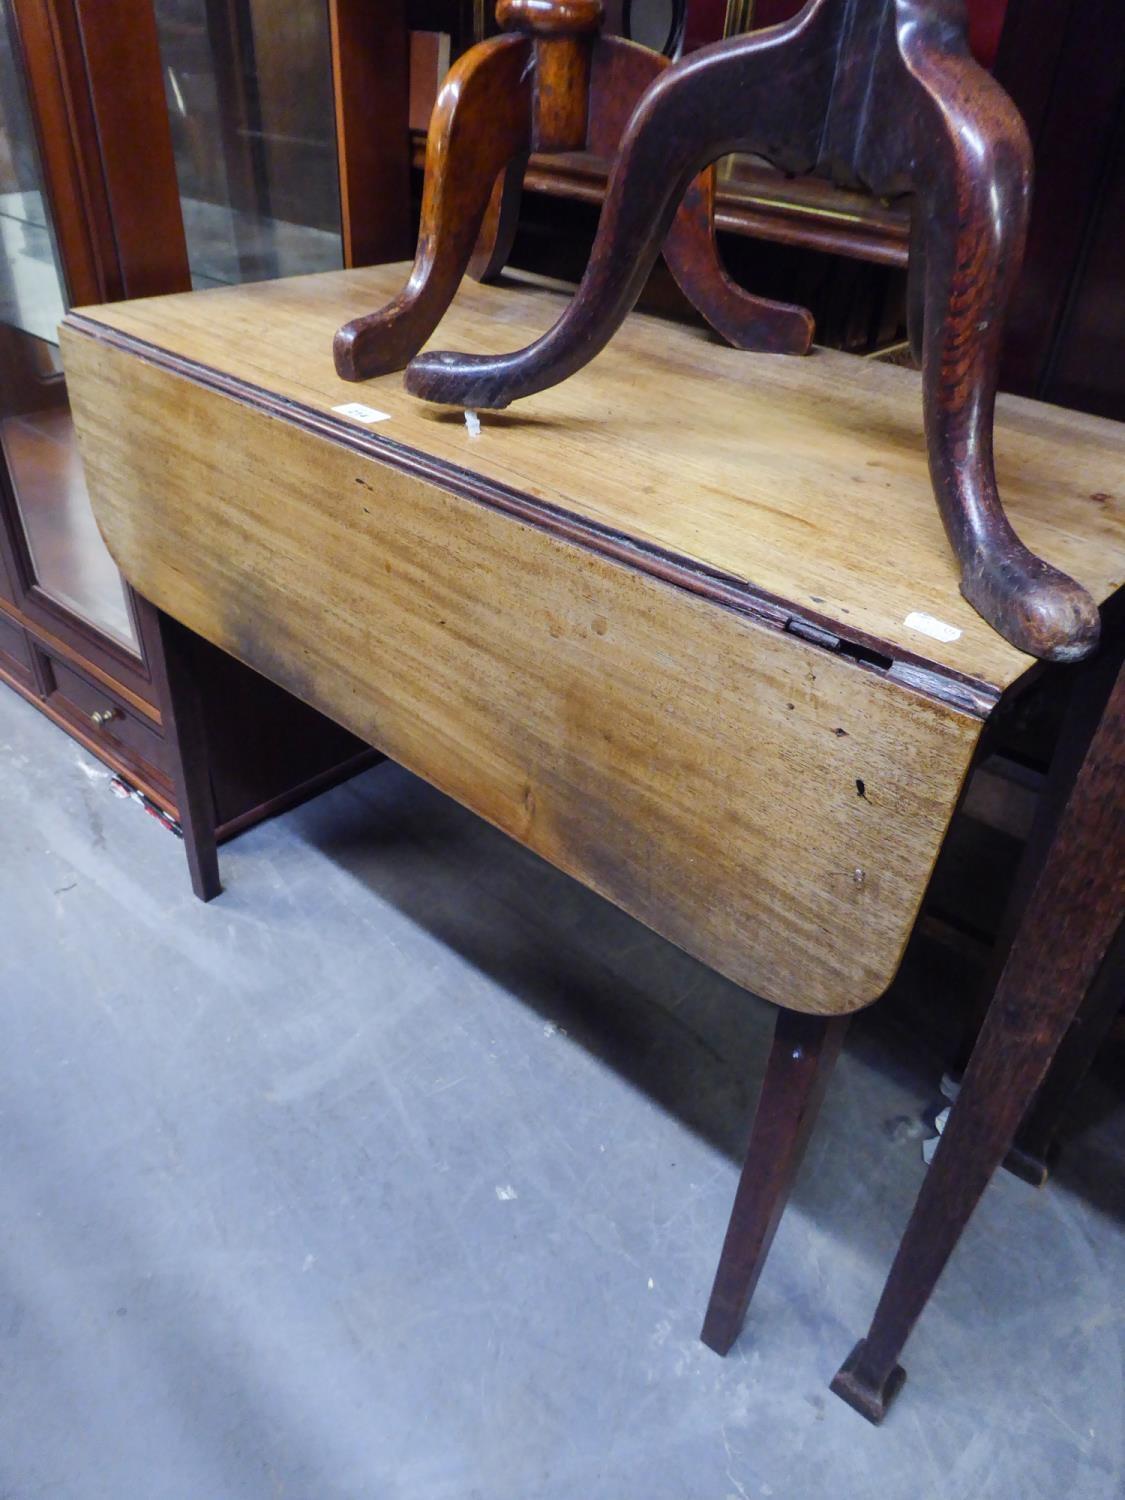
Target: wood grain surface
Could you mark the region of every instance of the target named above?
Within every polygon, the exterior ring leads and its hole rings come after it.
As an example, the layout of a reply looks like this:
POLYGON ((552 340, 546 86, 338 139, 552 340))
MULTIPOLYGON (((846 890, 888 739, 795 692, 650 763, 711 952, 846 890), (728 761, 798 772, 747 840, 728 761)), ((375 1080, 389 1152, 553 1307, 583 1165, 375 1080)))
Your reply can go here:
MULTIPOLYGON (((245 385, 232 392, 166 366, 150 345, 181 343, 292 399, 332 406, 358 393, 333 381, 327 340, 353 283, 346 277, 276 285, 267 323, 262 300, 215 295, 111 311, 64 331, 66 367, 93 503, 111 552, 135 586, 167 613, 280 683, 737 982, 779 1004, 816 1013, 844 1013, 877 998, 893 975, 982 726, 982 718, 644 569, 462 493, 444 452, 474 467, 488 457, 509 485, 534 472, 554 496, 581 494, 619 525, 651 499, 665 540, 673 530, 729 570, 719 536, 742 537, 745 521, 770 515, 761 498, 748 507, 737 494, 792 482, 780 467, 786 443, 805 479, 818 472, 794 435, 804 414, 775 395, 769 412, 789 428, 756 445, 744 430, 716 433, 722 483, 707 483, 688 407, 658 377, 675 360, 682 383, 718 386, 687 366, 690 352, 705 366, 720 350, 646 322, 650 358, 622 382, 621 341, 614 352, 622 399, 573 405, 591 371, 526 415, 469 440, 462 425, 417 412, 389 383, 369 388, 369 400, 395 412, 382 427, 430 444, 431 476, 386 460, 390 449, 355 447, 335 419, 319 429, 245 385), (642 428, 623 455, 610 441, 628 391, 642 428), (102 336, 112 320, 151 341, 131 349, 102 336), (660 463, 676 452, 678 431, 688 462, 677 472, 660 463)), ((847 394, 846 366, 881 390, 887 372, 826 360, 830 393, 847 394)), ((484 305, 512 313, 512 294, 491 292, 484 305)), ((857 604, 866 582, 847 580, 837 560, 837 577, 857 604)), ((777 507, 774 536, 797 524, 792 517, 777 507)), ((838 504, 839 456, 826 495, 838 504)))
MULTIPOLYGON (((823 350, 799 361, 726 349, 705 333, 634 314, 608 349, 571 380, 502 414, 482 414, 482 436, 472 439, 458 413, 431 409, 404 393, 397 373, 357 386, 337 379, 331 361, 331 334, 355 311, 388 299, 401 284, 406 270, 400 264, 98 308, 89 318, 178 358, 222 371, 232 381, 268 391, 299 414, 348 430, 372 452, 395 444, 602 525, 755 589, 836 633, 978 684, 995 696, 1030 668, 1032 659, 1008 644, 960 597, 956 564, 934 507, 922 432, 920 378, 909 371, 823 350), (389 412, 391 420, 370 426, 333 414, 333 407, 353 400, 389 412), (938 641, 904 622, 921 612, 959 631, 954 640, 938 641)), ((1002 395, 996 422, 997 467, 1008 513, 1029 547, 1079 580, 1101 603, 1125 581, 1125 426, 1002 395)), ((463 285, 436 336, 441 344, 481 352, 520 347, 556 321, 565 291, 510 281, 498 286, 463 285)))

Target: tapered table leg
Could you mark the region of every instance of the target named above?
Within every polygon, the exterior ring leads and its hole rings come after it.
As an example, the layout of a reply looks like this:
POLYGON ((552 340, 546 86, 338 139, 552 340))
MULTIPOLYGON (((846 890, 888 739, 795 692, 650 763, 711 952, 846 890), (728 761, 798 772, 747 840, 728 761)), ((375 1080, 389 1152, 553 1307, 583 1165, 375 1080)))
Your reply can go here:
POLYGON ((155 664, 165 732, 173 753, 173 778, 180 822, 193 892, 201 901, 209 901, 222 892, 218 863, 214 808, 202 708, 188 649, 186 628, 160 611, 156 611, 162 661, 155 664))
POLYGON ((1119 671, 1106 708, 1061 815, 1053 843, 1041 867, 955 1103, 901 1243, 867 1337, 857 1345, 832 1382, 832 1390, 872 1422, 880 1422, 904 1378, 898 1357, 983 1191, 1011 1145, 1016 1130, 1057 1049, 1120 928, 1125 914, 1125 667, 1119 671))
POLYGON ((816 1016, 780 1010, 748 1148, 702 1331, 701 1340, 716 1352, 725 1356, 738 1336, 808 1142, 846 1029, 848 1017, 816 1016))
POLYGON ((1070 1102, 1081 1085, 1122 1006, 1125 995, 1125 929, 1123 925, 1070 1027, 1030 1110, 1020 1126, 1004 1166, 1036 1187, 1045 1184, 1055 1157, 1059 1129, 1070 1102))

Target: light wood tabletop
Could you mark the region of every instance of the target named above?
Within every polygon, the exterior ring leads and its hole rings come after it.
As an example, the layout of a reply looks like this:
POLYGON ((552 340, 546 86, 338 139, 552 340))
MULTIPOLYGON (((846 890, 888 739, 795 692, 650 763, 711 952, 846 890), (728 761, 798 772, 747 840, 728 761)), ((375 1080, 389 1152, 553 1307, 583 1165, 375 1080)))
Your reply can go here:
MULTIPOLYGON (((96 518, 125 577, 160 609, 303 698, 746 988, 793 1010, 848 1012, 877 998, 894 975, 982 730, 1003 689, 1034 667, 963 603, 926 475, 918 383, 910 372, 821 351, 806 359, 746 355, 653 317, 633 317, 607 351, 571 380, 469 430, 461 413, 431 409, 403 393, 399 376, 346 385, 332 372, 332 330, 396 290, 404 268, 384 267, 109 306, 71 315, 62 333, 68 381, 96 518)), ((1105 600, 1125 575, 1125 431, 1112 423, 1006 400, 997 426, 1001 478, 1014 522, 1030 544, 1105 600)), ((556 318, 558 290, 511 284, 464 287, 438 332, 440 344, 480 350, 519 346, 556 318)))
MULTIPOLYGON (((1000 637, 959 595, 957 571, 932 498, 922 426, 920 377, 908 370, 819 348, 803 359, 727 349, 708 333, 635 313, 609 347, 571 380, 498 413, 480 413, 481 437, 471 437, 459 412, 428 406, 404 393, 399 373, 357 385, 339 380, 332 366, 331 339, 339 323, 390 298, 409 268, 391 265, 87 309, 90 319, 372 436, 409 447, 668 551, 798 607, 809 617, 1002 691, 1032 663, 1000 637), (335 411, 356 402, 390 414, 373 426, 335 411), (956 638, 941 640, 905 622, 921 614, 948 625, 956 638)), ((1100 603, 1125 583, 1125 425, 1002 395, 995 429, 1001 497, 1017 530, 1032 549, 1082 582, 1100 603)), ((566 292, 534 277, 496 286, 465 282, 431 345, 493 353, 521 346, 553 324, 566 292)))

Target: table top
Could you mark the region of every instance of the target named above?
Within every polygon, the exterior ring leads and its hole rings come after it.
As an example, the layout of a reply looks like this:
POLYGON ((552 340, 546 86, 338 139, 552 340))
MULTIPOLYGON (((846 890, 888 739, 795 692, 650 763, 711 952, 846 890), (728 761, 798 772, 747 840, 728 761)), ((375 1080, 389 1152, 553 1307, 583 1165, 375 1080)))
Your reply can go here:
MULTIPOLYGON (((480 436, 471 435, 460 413, 410 398, 396 373, 357 385, 338 380, 331 364, 331 336, 342 322, 381 305, 400 288, 409 268, 392 265, 87 308, 71 320, 143 343, 160 362, 192 366, 250 401, 270 399, 371 452, 422 455, 433 473, 544 504, 660 560, 696 571, 770 607, 778 603, 843 637, 998 694, 1028 670, 1033 660, 1007 643, 960 597, 956 565, 943 532, 928 477, 917 372, 822 349, 805 358, 751 354, 726 348, 705 332, 635 313, 599 358, 563 384, 498 413, 482 412, 480 436), (338 411, 352 402, 388 414, 376 423, 338 411), (939 640, 916 622, 919 614, 950 627, 939 640)), ((999 486, 1010 518, 1028 546, 1081 581, 1101 603, 1125 583, 1125 425, 1005 395, 998 403, 996 445, 999 486)), ((495 353, 524 345, 556 320, 567 292, 539 278, 509 277, 496 286, 465 282, 430 346, 495 353)))

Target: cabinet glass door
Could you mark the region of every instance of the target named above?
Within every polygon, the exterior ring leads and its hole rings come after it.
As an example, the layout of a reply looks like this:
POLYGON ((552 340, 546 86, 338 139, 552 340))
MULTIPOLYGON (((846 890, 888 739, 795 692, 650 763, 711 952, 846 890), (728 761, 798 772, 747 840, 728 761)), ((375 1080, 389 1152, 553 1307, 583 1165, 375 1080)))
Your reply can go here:
POLYGON ((341 268, 342 244, 328 17, 324 0, 154 0, 183 217, 193 284, 198 288, 341 268))
POLYGON ((34 589, 133 651, 139 650, 125 587, 98 532, 88 498, 69 409, 57 341, 57 327, 65 312, 66 296, 55 247, 16 36, 8 8, 0 4, 0 438, 5 486, 18 525, 14 545, 24 553, 21 567, 34 589))

